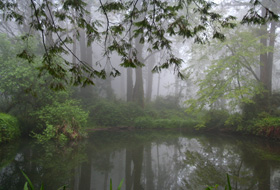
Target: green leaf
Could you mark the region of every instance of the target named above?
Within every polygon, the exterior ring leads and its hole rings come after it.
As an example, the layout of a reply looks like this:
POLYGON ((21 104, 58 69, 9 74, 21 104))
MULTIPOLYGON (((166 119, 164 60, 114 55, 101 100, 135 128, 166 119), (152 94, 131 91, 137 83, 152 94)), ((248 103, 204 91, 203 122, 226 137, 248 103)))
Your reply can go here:
POLYGON ((229 189, 230 190, 232 189, 231 186, 229 175, 227 173, 227 182, 229 189))
POLYGON ((44 190, 45 189, 43 184, 42 182, 40 189, 40 190, 44 190))
POLYGON ((24 190, 29 190, 28 187, 28 182, 26 182, 24 186, 24 190))
POLYGON ((31 189, 31 190, 35 190, 33 185, 31 181, 25 173, 21 170, 22 173, 26 179, 31 189))
POLYGON ((122 179, 117 189, 117 190, 121 190, 121 189, 124 179, 122 179))

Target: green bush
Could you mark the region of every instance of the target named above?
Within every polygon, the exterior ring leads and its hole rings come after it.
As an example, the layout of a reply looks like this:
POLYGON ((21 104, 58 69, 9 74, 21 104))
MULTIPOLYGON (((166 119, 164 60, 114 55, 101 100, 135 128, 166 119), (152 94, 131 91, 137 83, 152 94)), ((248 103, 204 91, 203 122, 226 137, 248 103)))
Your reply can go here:
POLYGON ((280 137, 280 117, 272 116, 265 112, 263 112, 259 114, 258 117, 253 119, 249 121, 250 124, 247 130, 252 133, 256 135, 279 139, 280 137))
POLYGON ((43 133, 39 134, 33 133, 34 137, 40 142, 43 143, 49 140, 54 139, 59 141, 64 142, 68 140, 76 140, 85 135, 81 127, 86 127, 87 123, 88 113, 81 109, 81 107, 77 104, 80 102, 73 100, 67 100, 62 103, 55 102, 52 104, 44 107, 35 113, 35 114, 40 120, 41 125, 44 126, 43 133))
POLYGON ((35 113, 35 114, 43 123, 47 123, 56 126, 56 125, 60 125, 66 122, 67 123, 71 123, 73 119, 74 119, 79 126, 85 127, 87 124, 88 113, 83 110, 79 105, 79 102, 75 100, 67 100, 64 102, 55 102, 49 105, 45 106, 35 113))
POLYGON ((242 127, 243 119, 242 115, 239 113, 233 113, 235 114, 230 114, 226 121, 225 122, 225 126, 233 130, 237 130, 242 127))
POLYGON ((12 140, 20 136, 20 130, 18 122, 16 118, 10 115, 2 113, 0 113, 0 143, 7 142, 12 140))
POLYGON ((216 129, 224 127, 227 120, 229 116, 229 113, 225 110, 208 110, 204 116, 205 126, 208 128, 212 128, 212 129, 216 128, 216 129))
POLYGON ((90 107, 89 112, 89 117, 90 123, 92 123, 97 126, 113 127, 120 126, 131 126, 134 122, 135 118, 140 116, 144 116, 145 114, 144 110, 135 104, 131 103, 115 102, 111 102, 104 100, 100 100, 94 105, 90 107))
POLYGON ((179 98, 175 96, 169 96, 171 95, 163 97, 161 96, 156 98, 151 104, 152 107, 159 110, 166 109, 179 109, 180 107, 179 102, 179 98))
POLYGON ((137 128, 143 128, 141 129, 148 128, 166 128, 164 129, 171 128, 194 128, 197 124, 198 122, 194 120, 188 119, 156 119, 149 117, 139 117, 135 119, 135 121, 134 126, 137 128))
POLYGON ((150 128, 155 128, 155 123, 153 119, 149 117, 139 117, 135 119, 134 123, 134 127, 137 128, 141 129, 150 128))

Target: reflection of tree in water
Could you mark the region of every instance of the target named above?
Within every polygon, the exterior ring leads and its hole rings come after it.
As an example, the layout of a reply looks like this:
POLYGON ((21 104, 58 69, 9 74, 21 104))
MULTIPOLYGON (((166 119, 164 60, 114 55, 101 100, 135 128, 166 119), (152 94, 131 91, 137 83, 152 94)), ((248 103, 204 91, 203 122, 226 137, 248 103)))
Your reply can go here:
MULTIPOLYGON (((259 175, 256 175, 255 167, 259 166, 263 168, 269 168, 264 162, 258 163, 253 159, 252 159, 253 154, 249 151, 245 151, 241 148, 244 144, 239 144, 238 141, 233 142, 225 141, 220 141, 220 139, 215 139, 215 141, 210 141, 212 140, 207 138, 205 142, 204 139, 199 139, 198 143, 201 147, 195 151, 191 150, 186 150, 184 162, 187 167, 187 176, 185 180, 184 179, 184 184, 187 189, 201 189, 207 185, 213 185, 218 184, 221 186, 226 186, 226 172, 231 176, 232 189, 256 189, 258 183, 259 185, 258 179, 261 179, 259 175), (244 158, 252 158, 247 160, 244 158)), ((269 177, 269 174, 264 174, 269 177)))
POLYGON ((30 146, 19 148, 19 151, 13 155, 13 161, 0 171, 0 190, 8 186, 11 189, 21 189, 26 181, 20 172, 19 168, 23 169, 36 184, 38 188, 43 180, 47 189, 55 189, 65 184, 69 184, 70 189, 76 190, 85 189, 96 189, 98 190, 109 189, 109 178, 113 179, 114 189, 124 177, 124 181, 122 189, 130 190, 145 189, 149 190, 176 189, 203 189, 208 185, 212 185, 219 184, 222 188, 226 183, 226 173, 230 173, 232 189, 260 189, 258 190, 279 188, 280 170, 280 164, 279 152, 271 153, 272 150, 279 150, 279 144, 274 147, 264 145, 263 141, 259 141, 260 144, 243 139, 225 138, 207 135, 207 138, 203 136, 184 136, 180 134, 161 133, 157 131, 154 133, 150 132, 96 133, 93 138, 88 140, 86 146, 82 145, 65 147, 64 148, 51 145, 46 147, 36 146, 30 147, 30 146))
POLYGON ((143 156, 144 148, 142 144, 139 145, 131 149, 126 149, 126 172, 125 176, 126 184, 126 190, 130 190, 132 189, 136 190, 140 190, 144 189, 141 182, 141 178, 143 161, 143 156))
POLYGON ((1 190, 3 189, 15 190, 22 189, 26 181, 20 170, 23 170, 28 176, 30 178, 36 189, 39 189, 42 182, 44 182, 45 189, 56 189, 61 186, 69 184, 69 180, 73 175, 72 171, 76 166, 85 161, 85 154, 83 151, 83 143, 76 146, 70 146, 60 147, 50 143, 50 144, 44 146, 40 145, 36 145, 30 146, 24 143, 20 143, 22 147, 19 147, 18 152, 14 156, 13 160, 5 167, 1 169, 0 176, 1 190))

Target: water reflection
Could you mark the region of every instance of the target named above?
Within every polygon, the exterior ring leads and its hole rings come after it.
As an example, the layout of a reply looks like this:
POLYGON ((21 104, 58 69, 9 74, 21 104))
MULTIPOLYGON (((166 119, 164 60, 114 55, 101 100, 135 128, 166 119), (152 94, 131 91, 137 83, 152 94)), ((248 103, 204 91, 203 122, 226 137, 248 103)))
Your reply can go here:
MULTIPOLYGON (((69 189, 76 190, 108 190, 110 177, 113 181, 113 187, 116 188, 121 180, 125 179, 122 186, 122 190, 139 190, 143 189, 150 190, 177 189, 204 189, 208 185, 219 184, 222 190, 226 183, 226 172, 231 176, 232 189, 253 189, 266 190, 280 189, 280 145, 275 142, 271 143, 256 139, 214 135, 193 135, 176 132, 142 131, 135 131, 131 132, 97 132, 91 135, 87 141, 75 146, 63 147, 48 146, 44 147, 32 145, 21 144, 17 149, 13 148, 5 151, 11 160, 9 164, 1 162, 0 183, 0 189, 22 189, 25 180, 21 174, 20 169, 25 171, 38 187, 43 180, 47 189, 55 189, 67 183, 69 189)), ((9 160, 0 148, 1 159, 9 160)))

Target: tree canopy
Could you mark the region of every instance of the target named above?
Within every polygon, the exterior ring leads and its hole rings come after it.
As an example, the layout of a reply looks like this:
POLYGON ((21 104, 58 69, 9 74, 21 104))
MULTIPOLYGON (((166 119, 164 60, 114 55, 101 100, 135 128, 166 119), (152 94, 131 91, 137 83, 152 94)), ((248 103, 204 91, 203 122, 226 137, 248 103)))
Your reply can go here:
MULTIPOLYGON (((26 5, 24 7, 21 1, 16 1, 4 0, 0 2, 0 12, 2 15, 2 21, 15 23, 26 30, 15 32, 21 34, 23 39, 27 39, 31 36, 37 36, 41 41, 44 52, 43 55, 43 65, 39 67, 40 72, 48 71, 53 77, 62 81, 56 88, 62 87, 66 84, 77 85, 81 85, 94 84, 93 79, 97 77, 104 78, 107 76, 105 69, 98 69, 94 68, 92 63, 88 63, 79 59, 72 50, 71 46, 74 42, 76 37, 80 38, 80 28, 86 32, 88 46, 94 42, 98 42, 102 45, 104 57, 110 60, 112 53, 116 52, 122 58, 120 65, 124 67, 140 67, 144 65, 137 58, 137 50, 132 45, 132 41, 136 39, 145 46, 147 52, 152 52, 165 49, 167 53, 166 59, 161 63, 152 68, 154 72, 158 72, 173 65, 179 76, 184 77, 180 72, 180 66, 184 61, 172 53, 172 36, 179 36, 183 39, 193 39, 195 43, 203 43, 213 38, 224 40, 225 36, 222 31, 222 28, 234 28, 236 25, 236 17, 229 15, 222 15, 214 11, 216 5, 214 2, 205 0, 179 0, 167 1, 163 0, 143 1, 136 0, 116 1, 92 1, 86 2, 82 0, 66 0, 62 1, 50 0, 25 0, 26 5), (76 61, 72 62, 64 57, 69 54, 75 57, 76 61), (62 61, 57 61, 60 56, 62 61)), ((262 24, 271 20, 278 20, 279 16, 266 7, 258 0, 251 0, 249 10, 242 20, 241 24, 262 24), (265 10, 265 14, 261 15, 260 11, 263 7, 265 10)), ((36 55, 27 48, 18 54, 19 57, 26 59, 30 62, 34 62, 36 55)), ((121 74, 113 65, 108 62, 112 68, 110 72, 110 76, 117 76, 121 74)))

